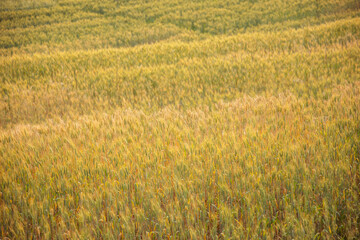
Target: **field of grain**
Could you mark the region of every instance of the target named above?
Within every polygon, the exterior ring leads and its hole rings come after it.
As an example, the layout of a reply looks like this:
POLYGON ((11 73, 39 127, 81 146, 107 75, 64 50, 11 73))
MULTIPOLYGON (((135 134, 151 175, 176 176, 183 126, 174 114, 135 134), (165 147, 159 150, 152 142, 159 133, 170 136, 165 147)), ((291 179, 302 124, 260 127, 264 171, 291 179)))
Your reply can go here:
POLYGON ((74 0, 4 0, 0 2, 0 239, 360 239, 360 2, 356 0, 198 0, 114 0, 96 1, 74 0))

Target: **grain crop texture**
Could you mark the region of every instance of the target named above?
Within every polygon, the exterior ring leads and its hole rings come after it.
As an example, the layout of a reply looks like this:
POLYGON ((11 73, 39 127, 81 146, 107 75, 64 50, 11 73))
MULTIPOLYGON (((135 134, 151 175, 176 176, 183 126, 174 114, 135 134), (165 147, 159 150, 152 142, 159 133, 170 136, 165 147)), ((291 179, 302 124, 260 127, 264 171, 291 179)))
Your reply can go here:
POLYGON ((91 0, 1 0, 0 5, 0 239, 360 239, 360 0, 91 0))

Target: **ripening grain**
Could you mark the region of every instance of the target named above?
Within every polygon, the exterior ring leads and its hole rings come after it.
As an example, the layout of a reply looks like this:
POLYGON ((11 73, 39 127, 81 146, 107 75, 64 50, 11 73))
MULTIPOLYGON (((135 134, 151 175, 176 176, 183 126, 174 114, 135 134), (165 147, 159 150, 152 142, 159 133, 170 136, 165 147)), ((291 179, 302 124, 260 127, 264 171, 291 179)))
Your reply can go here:
POLYGON ((235 0, 217 1, 140 0, 98 1, 69 0, 11 1, 0 2, 0 238, 23 239, 261 239, 360 239, 360 47, 360 4, 353 0, 336 1, 330 0, 282 1, 276 0, 242 1, 235 0))

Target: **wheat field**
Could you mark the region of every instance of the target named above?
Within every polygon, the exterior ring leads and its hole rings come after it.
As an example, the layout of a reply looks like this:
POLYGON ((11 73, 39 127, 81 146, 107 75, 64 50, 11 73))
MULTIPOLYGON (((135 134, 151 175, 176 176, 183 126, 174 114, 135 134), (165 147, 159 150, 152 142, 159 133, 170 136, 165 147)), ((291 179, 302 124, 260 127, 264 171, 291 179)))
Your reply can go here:
POLYGON ((0 4, 0 239, 360 239, 360 2, 356 0, 198 0, 107 0, 103 1, 67 0, 2 0, 0 4))

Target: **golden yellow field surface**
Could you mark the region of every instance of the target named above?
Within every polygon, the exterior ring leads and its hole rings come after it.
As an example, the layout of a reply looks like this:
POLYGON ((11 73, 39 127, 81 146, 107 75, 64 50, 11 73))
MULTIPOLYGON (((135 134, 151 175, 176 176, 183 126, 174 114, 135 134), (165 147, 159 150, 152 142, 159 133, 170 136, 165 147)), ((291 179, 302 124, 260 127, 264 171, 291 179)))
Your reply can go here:
POLYGON ((0 239, 273 239, 360 239, 360 3, 356 0, 313 0, 299 1, 263 0, 253 1, 237 0, 215 1, 164 0, 158 1, 134 0, 100 1, 65 0, 15 1, 5 0, 0 3, 0 239))

